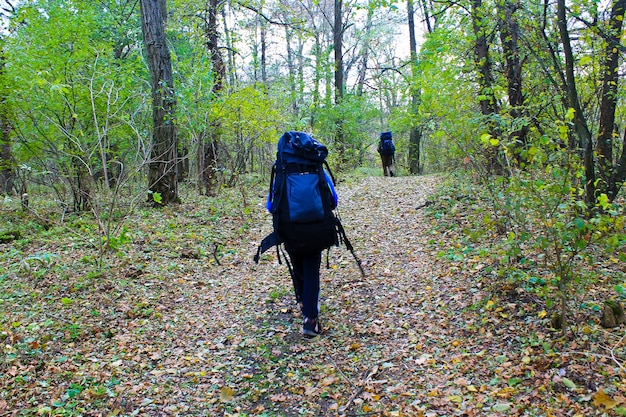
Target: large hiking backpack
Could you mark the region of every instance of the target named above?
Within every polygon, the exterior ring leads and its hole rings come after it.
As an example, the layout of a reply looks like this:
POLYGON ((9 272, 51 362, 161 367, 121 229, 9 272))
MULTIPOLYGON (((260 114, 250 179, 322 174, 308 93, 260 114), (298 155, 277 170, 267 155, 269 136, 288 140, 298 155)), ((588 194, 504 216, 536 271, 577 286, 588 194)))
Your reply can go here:
POLYGON ((320 251, 344 243, 347 249, 351 251, 360 267, 360 263, 354 254, 352 246, 348 240, 340 220, 333 211, 337 204, 328 181, 334 181, 326 160, 328 148, 304 132, 288 131, 279 138, 276 161, 272 169, 268 198, 270 211, 273 219, 273 231, 260 244, 254 259, 258 264, 260 255, 272 247, 284 244, 289 251, 300 252, 309 252, 320 251))
POLYGON ((378 147, 378 151, 380 155, 394 155, 395 151, 395 145, 392 138, 392 132, 390 131, 380 133, 380 139, 378 147))

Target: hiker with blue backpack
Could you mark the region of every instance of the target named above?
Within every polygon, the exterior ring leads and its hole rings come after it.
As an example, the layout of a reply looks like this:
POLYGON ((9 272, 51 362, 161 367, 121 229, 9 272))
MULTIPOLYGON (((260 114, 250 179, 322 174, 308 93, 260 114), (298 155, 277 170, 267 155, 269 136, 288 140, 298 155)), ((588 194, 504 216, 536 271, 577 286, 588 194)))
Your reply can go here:
POLYGON ((295 131, 289 131, 282 135, 278 143, 276 160, 272 168, 267 205, 268 211, 272 214, 273 230, 260 244, 254 259, 258 264, 261 254, 276 245, 279 264, 281 260, 280 249, 283 243, 288 256, 283 256, 287 264, 293 283, 295 295, 303 316, 302 333, 305 338, 313 338, 321 334, 322 330, 319 319, 320 271, 322 251, 343 242, 352 253, 361 269, 360 261, 356 257, 339 219, 333 211, 337 206, 338 200, 330 170, 326 161, 329 149, 307 133, 295 131))
POLYGON ((393 164, 395 160, 395 145, 393 141, 392 133, 391 131, 381 132, 377 150, 380 155, 383 168, 383 172, 384 176, 389 176, 393 177, 395 175, 393 171, 393 164))

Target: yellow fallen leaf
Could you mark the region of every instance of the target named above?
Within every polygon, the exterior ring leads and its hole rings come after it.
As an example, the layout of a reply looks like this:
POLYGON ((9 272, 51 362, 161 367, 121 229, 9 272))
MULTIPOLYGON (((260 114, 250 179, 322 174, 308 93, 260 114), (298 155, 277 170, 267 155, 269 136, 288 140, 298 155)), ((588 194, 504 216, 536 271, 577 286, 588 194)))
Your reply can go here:
POLYGON ((608 409, 615 408, 618 404, 618 402, 613 400, 611 397, 606 394, 602 388, 600 388, 593 397, 593 404, 596 406, 603 406, 608 409))
POLYGON ((220 400, 223 402, 229 402, 233 400, 235 394, 234 389, 233 389, 229 387, 222 387, 220 393, 220 400))
POLYGON ((431 391, 426 395, 429 397, 438 397, 440 394, 438 390, 436 389, 435 389, 431 391))
POLYGON ((547 312, 544 310, 542 310, 542 311, 538 313, 538 317, 541 318, 545 318, 547 316, 547 312))

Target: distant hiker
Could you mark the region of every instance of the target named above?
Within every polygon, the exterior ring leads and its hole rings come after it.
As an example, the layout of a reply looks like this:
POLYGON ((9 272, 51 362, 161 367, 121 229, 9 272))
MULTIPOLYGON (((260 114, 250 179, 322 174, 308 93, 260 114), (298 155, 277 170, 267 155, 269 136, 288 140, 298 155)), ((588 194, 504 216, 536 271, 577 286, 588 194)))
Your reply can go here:
MULTIPOLYGON (((293 131, 284 133, 278 143, 277 158, 272 169, 267 205, 268 211, 272 214, 274 231, 261 242, 254 260, 258 263, 260 255, 273 246, 280 247, 283 242, 289 259, 285 258, 293 282, 296 299, 300 306, 303 317, 302 335, 307 338, 317 337, 322 331, 319 319, 320 269, 322 251, 343 242, 354 256, 353 249, 339 220, 333 212, 337 205, 338 200, 330 170, 325 162, 328 152, 326 147, 306 133, 293 131)), ((360 261, 355 257, 360 268, 360 261)), ((278 251, 279 263, 281 258, 278 251)))
POLYGON ((380 139, 378 145, 378 152, 380 155, 383 168, 384 176, 394 176, 393 168, 393 164, 395 160, 395 144, 394 144, 391 131, 389 131, 380 133, 380 139))

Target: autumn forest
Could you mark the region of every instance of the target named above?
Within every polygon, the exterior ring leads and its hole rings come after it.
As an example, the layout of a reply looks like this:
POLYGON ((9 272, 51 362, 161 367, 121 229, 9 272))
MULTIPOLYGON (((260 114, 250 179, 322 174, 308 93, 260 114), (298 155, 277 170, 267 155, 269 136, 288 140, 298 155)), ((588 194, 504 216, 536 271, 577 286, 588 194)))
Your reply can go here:
POLYGON ((626 223, 623 185, 626 178, 625 0, 285 0, 0 0, 0 416, 626 416, 626 223), (299 314, 281 252, 267 251, 258 264, 251 261, 257 246, 273 225, 264 205, 278 138, 288 130, 307 131, 326 145, 340 200, 338 209, 360 265, 343 248, 331 248, 323 257, 321 303, 324 334, 312 343, 301 339, 299 314), (381 131, 394 132, 396 177, 384 177, 376 145, 381 131))

